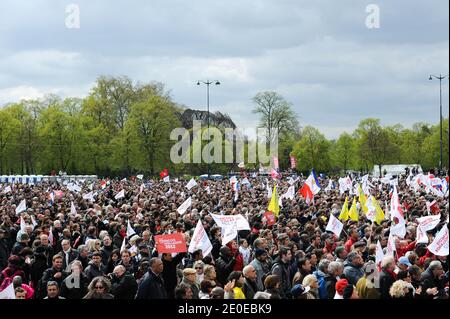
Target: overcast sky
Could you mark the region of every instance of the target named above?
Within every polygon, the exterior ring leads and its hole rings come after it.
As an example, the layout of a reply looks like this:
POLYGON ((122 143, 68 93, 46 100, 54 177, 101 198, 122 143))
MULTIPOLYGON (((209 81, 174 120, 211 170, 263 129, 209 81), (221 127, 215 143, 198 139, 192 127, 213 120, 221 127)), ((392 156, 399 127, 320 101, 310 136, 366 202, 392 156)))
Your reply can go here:
MULTIPOLYGON (((439 81, 428 81, 429 74, 449 73, 449 0, 340 0, 234 0, 222 1, 190 0, 71 0, 0 0, 0 105, 26 98, 39 98, 51 92, 64 96, 85 97, 99 75, 126 75, 136 81, 159 81, 164 83, 176 102, 197 109, 206 109, 206 87, 195 86, 197 79, 220 80, 223 85, 211 87, 211 111, 227 112, 240 128, 255 126, 259 118, 250 112, 254 106, 251 99, 257 92, 274 89, 293 104, 301 126, 312 125, 318 128, 329 138, 334 138, 344 131, 352 131, 362 118, 379 117, 383 124, 400 123, 408 127, 419 121, 439 123, 439 81), (366 6, 374 3, 380 7, 380 28, 369 29, 366 25, 366 6), (76 3, 80 10, 80 28, 66 28, 67 16, 66 5, 76 3)), ((443 80, 444 116, 448 116, 448 80, 443 80)))

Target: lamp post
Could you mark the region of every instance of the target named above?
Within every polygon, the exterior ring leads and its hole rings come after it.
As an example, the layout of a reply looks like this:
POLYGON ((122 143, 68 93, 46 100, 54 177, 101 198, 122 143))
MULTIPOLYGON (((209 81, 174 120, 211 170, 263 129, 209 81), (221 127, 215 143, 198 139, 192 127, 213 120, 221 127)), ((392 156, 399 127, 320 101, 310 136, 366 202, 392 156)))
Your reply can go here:
POLYGON ((432 75, 431 74, 429 78, 430 82, 434 78, 439 80, 440 88, 440 153, 439 170, 442 171, 443 157, 443 137, 442 118, 442 80, 448 78, 448 74, 447 76, 442 76, 441 74, 438 76, 432 75))
MULTIPOLYGON (((220 83, 218 80, 212 81, 208 81, 210 80, 202 81, 200 80, 196 82, 199 87, 201 84, 202 83, 206 85, 207 87, 207 129, 208 139, 209 137, 210 119, 209 102, 210 98, 209 87, 211 84, 220 85, 220 83)), ((208 158, 207 168, 208 180, 210 177, 210 159, 208 158)), ((208 156, 209 158, 210 154, 208 154, 208 156)))

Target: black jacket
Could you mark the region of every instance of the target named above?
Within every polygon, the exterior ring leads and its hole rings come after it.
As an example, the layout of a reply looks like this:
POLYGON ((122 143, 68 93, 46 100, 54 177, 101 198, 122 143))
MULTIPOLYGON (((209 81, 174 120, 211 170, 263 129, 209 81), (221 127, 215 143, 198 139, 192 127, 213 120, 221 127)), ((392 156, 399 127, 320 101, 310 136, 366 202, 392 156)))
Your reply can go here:
POLYGON ((258 290, 257 286, 256 281, 252 281, 245 277, 243 287, 242 289, 246 299, 254 299, 254 296, 255 294, 258 290))
POLYGON ((60 296, 61 296, 67 299, 81 299, 87 294, 88 290, 87 288, 89 284, 89 282, 86 276, 82 273, 81 273, 79 279, 80 277, 79 285, 75 285, 75 282, 69 278, 65 278, 68 280, 63 281, 62 286, 61 284, 60 296), (73 287, 69 284, 73 282, 73 287))
POLYGON ((287 263, 283 263, 279 257, 277 257, 277 258, 272 266, 272 273, 273 275, 277 275, 279 276, 281 280, 280 293, 283 298, 287 298, 290 299, 291 295, 292 281, 290 277, 289 264, 287 263))
POLYGON ((19 255, 19 254, 22 250, 23 248, 28 247, 27 245, 21 242, 16 242, 13 247, 11 253, 13 255, 19 255))
POLYGON ((59 270, 52 267, 44 271, 43 275, 40 281, 39 280, 37 298, 41 299, 45 297, 47 294, 47 283, 50 281, 55 281, 57 282, 59 287, 61 287, 62 283, 67 276, 67 273, 62 270, 59 270), (54 275, 59 272, 63 273, 61 274, 63 275, 59 278, 55 278, 54 275))
POLYGON ((231 273, 236 262, 236 260, 234 256, 230 258, 221 255, 219 259, 217 260, 216 265, 217 276, 217 280, 223 287, 227 283, 228 277, 231 273))
POLYGON ((386 270, 382 270, 380 274, 380 279, 379 277, 380 283, 380 289, 381 299, 391 299, 391 297, 389 293, 390 288, 395 281, 395 279, 390 273, 385 271, 386 270))
POLYGON ((211 254, 214 258, 216 261, 219 258, 220 254, 220 248, 222 247, 221 242, 219 239, 215 238, 212 241, 212 249, 211 254))
MULTIPOLYGON (((72 249, 70 249, 69 256, 69 265, 72 261, 76 260, 79 254, 76 250, 72 249)), ((63 269, 66 270, 67 266, 66 258, 66 254, 62 250, 57 254, 62 257, 63 261, 63 269)))
POLYGON ((107 246, 102 247, 101 251, 100 251, 102 255, 102 263, 103 265, 107 265, 109 258, 111 254, 115 247, 114 247, 112 243, 111 245, 107 247, 107 246))
POLYGON ((104 275, 104 269, 103 265, 97 266, 91 261, 88 266, 84 271, 84 273, 88 279, 89 282, 91 282, 93 278, 104 275))
POLYGON ((136 295, 136 299, 167 299, 167 294, 164 286, 164 282, 161 276, 157 276, 151 270, 145 274, 140 283, 138 287, 138 290, 136 295))
POLYGON ((327 298, 330 299, 334 299, 335 293, 336 293, 335 286, 337 282, 337 281, 336 277, 326 274, 324 277, 326 290, 327 292, 327 298))
POLYGON ((422 294, 425 298, 430 299, 434 298, 434 296, 432 295, 428 295, 426 292, 427 289, 436 287, 438 289, 438 293, 437 296, 440 296, 445 295, 445 280, 440 280, 439 278, 435 278, 435 277, 430 270, 431 269, 427 269, 421 274, 422 294))
POLYGON ((49 264, 47 262, 47 256, 43 255, 38 254, 40 255, 36 255, 30 267, 30 272, 31 282, 33 283, 33 287, 38 287, 39 280, 42 278, 44 272, 49 268, 49 264))
POLYGON ((178 254, 178 255, 174 257, 171 261, 168 261, 163 258, 162 261, 164 266, 163 271, 161 275, 164 281, 166 291, 169 299, 173 299, 175 298, 174 291, 177 285, 178 280, 177 279, 177 266, 181 261, 185 255, 186 254, 178 254))
POLYGON ((138 288, 137 282, 133 276, 126 273, 119 278, 115 278, 112 280, 112 284, 110 292, 114 295, 114 299, 134 299, 138 288))
POLYGON ((5 238, 1 238, 3 239, 0 239, 0 271, 7 267, 8 263, 9 254, 9 250, 8 246, 7 241, 5 238))

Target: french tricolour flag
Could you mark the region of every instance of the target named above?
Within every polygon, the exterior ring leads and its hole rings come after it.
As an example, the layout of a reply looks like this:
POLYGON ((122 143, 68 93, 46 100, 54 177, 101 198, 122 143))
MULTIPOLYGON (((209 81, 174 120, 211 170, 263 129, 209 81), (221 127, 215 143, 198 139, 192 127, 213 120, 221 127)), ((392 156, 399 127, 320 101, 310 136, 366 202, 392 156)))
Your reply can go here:
POLYGON ((313 169, 310 175, 305 182, 300 190, 300 192, 305 199, 308 204, 314 199, 314 195, 318 193, 320 191, 321 187, 318 180, 314 169, 313 169))

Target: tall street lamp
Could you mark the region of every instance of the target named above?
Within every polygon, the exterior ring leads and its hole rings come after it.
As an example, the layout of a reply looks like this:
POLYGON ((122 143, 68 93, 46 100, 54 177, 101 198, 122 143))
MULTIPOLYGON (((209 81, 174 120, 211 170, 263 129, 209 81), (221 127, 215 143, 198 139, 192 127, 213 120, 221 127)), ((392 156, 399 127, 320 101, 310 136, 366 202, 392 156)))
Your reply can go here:
POLYGON ((430 81, 434 79, 432 78, 438 79, 440 84, 440 153, 439 170, 442 171, 443 157, 443 137, 442 118, 442 80, 448 78, 448 74, 447 76, 443 76, 440 74, 439 76, 431 75, 430 75, 429 79, 430 81))
MULTIPOLYGON (((196 82, 199 87, 201 84, 202 83, 206 85, 207 87, 207 129, 208 139, 209 137, 210 119, 209 102, 210 98, 209 97, 210 93, 209 92, 209 87, 211 84, 220 85, 220 83, 218 80, 212 81, 207 80, 205 81, 200 80, 196 82)), ((208 158, 207 168, 208 180, 210 177, 210 159, 208 158)), ((209 158, 210 154, 208 154, 208 156, 209 158)))

